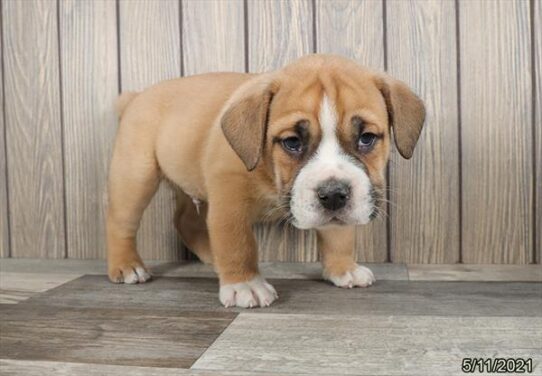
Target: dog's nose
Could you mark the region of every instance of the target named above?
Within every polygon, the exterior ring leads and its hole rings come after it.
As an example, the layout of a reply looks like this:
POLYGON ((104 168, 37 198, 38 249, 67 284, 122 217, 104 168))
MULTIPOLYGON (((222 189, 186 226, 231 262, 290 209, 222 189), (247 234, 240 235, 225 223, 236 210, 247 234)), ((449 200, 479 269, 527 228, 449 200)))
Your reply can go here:
POLYGON ((333 179, 329 179, 317 188, 317 194, 320 202, 323 207, 329 210, 335 211, 340 209, 344 207, 349 199, 350 191, 350 187, 347 183, 333 179))

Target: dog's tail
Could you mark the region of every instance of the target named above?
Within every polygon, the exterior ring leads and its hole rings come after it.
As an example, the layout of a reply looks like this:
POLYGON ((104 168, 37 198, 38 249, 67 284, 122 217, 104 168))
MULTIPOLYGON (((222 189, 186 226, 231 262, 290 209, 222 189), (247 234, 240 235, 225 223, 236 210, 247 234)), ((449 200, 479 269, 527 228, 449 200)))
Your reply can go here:
POLYGON ((128 106, 132 101, 139 93, 137 92, 123 92, 117 99, 116 104, 115 106, 119 117, 120 119, 128 106))

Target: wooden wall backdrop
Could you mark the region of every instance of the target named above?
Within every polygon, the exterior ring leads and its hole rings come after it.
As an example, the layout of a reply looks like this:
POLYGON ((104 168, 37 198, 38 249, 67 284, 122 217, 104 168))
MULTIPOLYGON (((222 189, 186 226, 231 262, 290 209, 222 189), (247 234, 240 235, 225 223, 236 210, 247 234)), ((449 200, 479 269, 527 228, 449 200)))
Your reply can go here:
MULTIPOLYGON (((341 54, 406 81, 425 101, 428 112, 426 127, 412 161, 404 161, 393 151, 389 169, 388 215, 357 231, 357 253, 359 261, 421 263, 541 263, 542 235, 542 7, 539 1, 510 0, 406 1, 370 0, 87 0, 0 0, 1 102, 0 135, 0 257, 104 258, 104 216, 107 200, 105 186, 117 120, 112 105, 119 91, 138 90, 164 79, 213 71, 259 72, 277 68, 298 57, 312 52, 341 54)), ((138 239, 141 253, 145 259, 179 260, 188 257, 173 227, 174 194, 165 184, 146 211, 138 239)), ((263 261, 317 261, 315 233, 269 225, 256 227, 263 261)))
POLYGON ((535 243, 535 258, 537 263, 541 263, 542 253, 542 224, 542 3, 539 1, 534 1, 533 15, 534 33, 534 48, 533 61, 534 79, 533 84, 535 87, 534 106, 535 114, 533 123, 535 134, 535 167, 534 183, 536 191, 536 201, 534 226, 536 238, 535 243))
POLYGON ((530 3, 525 1, 504 1, 466 1, 460 3, 459 12, 460 58, 462 173, 462 260, 467 263, 529 263, 533 261, 533 171, 533 142, 534 138, 532 121, 533 105, 531 47, 530 3))
MULTIPOLYGON (((0 257, 4 258, 9 256, 9 226, 8 215, 7 184, 6 150, 5 149, 5 125, 4 118, 5 111, 3 90, 0 90, 0 108, 2 112, 2 116, 0 116, 0 179, 1 181, 0 186, 0 257)), ((3 33, 2 29, 1 10, 0 12, 0 52, 2 49, 3 33)), ((3 82, 3 62, 0 60, 0 82, 3 82)))

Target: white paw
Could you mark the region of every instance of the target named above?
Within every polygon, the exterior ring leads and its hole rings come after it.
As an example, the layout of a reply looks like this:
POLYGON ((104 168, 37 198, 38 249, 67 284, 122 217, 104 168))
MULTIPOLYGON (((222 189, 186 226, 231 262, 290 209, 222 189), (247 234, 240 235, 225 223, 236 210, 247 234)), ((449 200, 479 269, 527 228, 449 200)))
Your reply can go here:
POLYGON ((132 268, 132 270, 127 273, 128 274, 124 276, 124 283, 128 284, 143 283, 150 279, 151 277, 149 273, 142 267, 138 266, 139 267, 132 268))
POLYGON ((345 288, 360 287, 367 287, 373 284, 376 280, 372 272, 369 268, 359 265, 358 265, 351 271, 349 271, 342 275, 338 276, 324 276, 324 278, 330 281, 334 284, 339 287, 345 288))
POLYGON ((279 297, 274 287, 265 281, 261 276, 257 276, 250 281, 240 283, 224 285, 220 286, 219 294, 219 298, 221 302, 226 308, 235 306, 244 308, 263 307, 268 306, 279 297))

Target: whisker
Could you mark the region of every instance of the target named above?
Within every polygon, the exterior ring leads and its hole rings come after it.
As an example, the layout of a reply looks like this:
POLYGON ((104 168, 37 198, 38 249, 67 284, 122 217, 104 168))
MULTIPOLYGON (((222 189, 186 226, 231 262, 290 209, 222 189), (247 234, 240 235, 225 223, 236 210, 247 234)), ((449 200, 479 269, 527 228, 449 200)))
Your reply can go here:
POLYGON ((379 204, 382 203, 386 203, 391 205, 392 207, 397 208, 397 204, 387 199, 382 198, 378 198, 377 200, 379 204))

